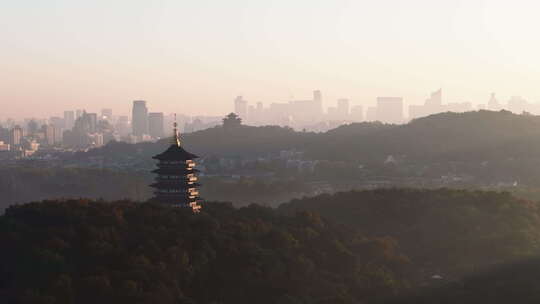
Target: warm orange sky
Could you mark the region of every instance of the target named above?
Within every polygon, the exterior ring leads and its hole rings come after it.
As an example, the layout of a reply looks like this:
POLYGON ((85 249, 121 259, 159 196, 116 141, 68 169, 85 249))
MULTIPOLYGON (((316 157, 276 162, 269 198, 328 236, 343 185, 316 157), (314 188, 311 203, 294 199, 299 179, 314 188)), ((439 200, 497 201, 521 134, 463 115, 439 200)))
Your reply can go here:
POLYGON ((463 0, 380 0, 376 1, 350 0, 252 0, 144 1, 140 0, 48 1, 5 1, 0 4, 0 118, 11 117, 60 115, 64 109, 84 108, 93 112, 109 106, 118 114, 128 114, 133 99, 147 99, 151 111, 220 115, 231 110, 234 97, 241 94, 248 100, 265 102, 286 101, 291 97, 307 99, 315 88, 323 91, 325 106, 333 105, 338 97, 349 98, 353 104, 373 105, 377 96, 402 96, 408 104, 419 104, 433 91, 442 86, 445 101, 470 101, 484 104, 493 90, 503 102, 513 95, 521 95, 532 102, 540 101, 540 89, 536 82, 540 69, 540 45, 536 36, 540 21, 537 15, 540 5, 533 1, 463 0))

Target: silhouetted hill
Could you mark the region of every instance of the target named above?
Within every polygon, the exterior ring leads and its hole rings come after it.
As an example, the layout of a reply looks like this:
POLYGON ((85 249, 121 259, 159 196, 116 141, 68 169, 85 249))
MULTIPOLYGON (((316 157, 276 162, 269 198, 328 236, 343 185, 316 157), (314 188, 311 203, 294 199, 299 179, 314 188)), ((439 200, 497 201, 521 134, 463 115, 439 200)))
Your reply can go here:
POLYGON ((535 143, 540 136, 540 116, 522 115, 517 115, 507 111, 494 112, 490 111, 477 111, 462 113, 441 113, 413 120, 409 124, 375 128, 372 132, 366 132, 365 124, 353 124, 340 127, 321 135, 322 139, 317 149, 312 149, 313 156, 317 158, 332 159, 366 160, 385 157, 389 155, 404 155, 411 159, 426 161, 434 160, 441 161, 461 160, 465 161, 476 160, 485 161, 510 158, 525 157, 538 157, 540 150, 540 144, 535 143))
POLYGON ((348 225, 369 236, 389 236, 397 240, 402 251, 410 258, 418 280, 425 280, 434 275, 440 275, 447 279, 452 279, 498 264, 513 261, 540 254, 540 203, 517 199, 506 193, 441 189, 434 190, 389 189, 358 192, 354 191, 303 199, 280 205, 279 210, 289 215, 302 210, 316 212, 333 221, 348 225))
POLYGON ((388 295, 403 286, 399 275, 407 260, 394 251, 394 241, 384 238, 368 238, 322 219, 317 214, 302 212, 290 217, 281 215, 271 209, 254 206, 236 209, 227 204, 207 203, 202 214, 194 215, 187 209, 128 202, 103 203, 80 200, 50 201, 10 207, 0 219, 0 297, 3 303, 160 303, 357 303, 388 295))
MULTIPOLYGON (((204 156, 218 155, 223 157, 242 156, 265 155, 269 153, 296 148, 302 148, 313 138, 318 136, 314 133, 296 132, 292 129, 283 127, 273 126, 256 127, 250 126, 240 126, 235 128, 229 129, 219 126, 191 133, 181 134, 182 144, 187 150, 199 155, 204 156)), ((123 143, 113 142, 103 147, 91 150, 88 152, 79 153, 77 157, 98 156, 115 157, 119 158, 132 157, 144 157, 148 158, 161 152, 170 144, 170 139, 164 139, 154 143, 127 144, 123 143)))
MULTIPOLYGON (((328 160, 350 160, 367 162, 383 159, 390 155, 403 155, 412 160, 421 161, 486 161, 513 158, 538 158, 540 151, 540 116, 517 115, 507 111, 477 111, 462 113, 441 113, 418 119, 404 125, 387 125, 379 123, 355 123, 339 127, 324 133, 296 132, 291 129, 274 126, 259 127, 245 126, 225 130, 221 126, 183 135, 184 146, 189 150, 204 156, 214 155, 223 156, 237 156, 260 155, 292 149, 306 152, 309 157, 328 160)), ((146 143, 131 145, 120 143, 112 143, 102 148, 92 150, 82 155, 99 155, 125 157, 148 157, 161 151, 168 145, 168 140, 163 140, 157 143, 146 143)))

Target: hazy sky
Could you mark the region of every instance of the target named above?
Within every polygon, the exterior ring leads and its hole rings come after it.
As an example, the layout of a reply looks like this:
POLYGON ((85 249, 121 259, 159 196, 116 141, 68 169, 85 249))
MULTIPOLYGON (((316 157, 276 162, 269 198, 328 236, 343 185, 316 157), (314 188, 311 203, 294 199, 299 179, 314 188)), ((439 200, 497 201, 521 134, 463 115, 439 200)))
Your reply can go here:
POLYGON ((309 98, 313 89, 322 90, 326 107, 340 97, 350 98, 353 104, 374 104, 376 96, 404 96, 406 103, 420 103, 434 90, 442 86, 446 101, 471 101, 484 104, 493 90, 504 101, 512 95, 522 95, 530 101, 540 101, 540 44, 538 36, 540 4, 536 1, 480 0, 323 0, 195 0, 191 1, 175 0, 158 1, 138 0, 0 0, 0 117, 58 115, 65 109, 85 108, 93 112, 108 106, 118 113, 129 113, 132 99, 147 99, 151 111, 222 114, 232 109, 232 99, 239 94, 251 102, 262 101, 266 103, 309 98))

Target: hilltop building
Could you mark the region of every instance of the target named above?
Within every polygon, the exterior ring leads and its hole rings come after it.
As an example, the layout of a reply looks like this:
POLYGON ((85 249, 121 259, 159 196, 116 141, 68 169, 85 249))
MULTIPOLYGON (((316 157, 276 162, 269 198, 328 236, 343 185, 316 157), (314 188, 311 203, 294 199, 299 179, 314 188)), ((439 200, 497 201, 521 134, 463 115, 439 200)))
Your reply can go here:
POLYGON ((223 128, 229 129, 238 127, 242 124, 242 120, 239 116, 234 113, 229 113, 223 120, 223 128))
POLYGON ((151 187, 155 188, 153 201, 178 207, 183 207, 190 208, 196 213, 200 212, 199 197, 197 178, 196 173, 199 171, 194 168, 196 164, 194 160, 199 157, 182 149, 177 130, 177 124, 175 121, 174 126, 174 132, 173 141, 170 147, 164 152, 153 157, 158 160, 157 169, 152 172, 158 174, 151 187))

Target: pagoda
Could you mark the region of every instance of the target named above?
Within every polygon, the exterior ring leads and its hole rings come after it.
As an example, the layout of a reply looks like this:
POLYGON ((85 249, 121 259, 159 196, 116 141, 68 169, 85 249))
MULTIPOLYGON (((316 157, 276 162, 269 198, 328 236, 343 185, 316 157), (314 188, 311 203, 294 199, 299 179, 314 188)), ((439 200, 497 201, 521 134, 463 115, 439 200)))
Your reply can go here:
POLYGON ((152 172, 157 174, 155 182, 150 186, 154 188, 154 201, 178 207, 183 207, 190 208, 196 213, 200 212, 201 207, 199 204, 198 179, 196 175, 198 170, 194 168, 196 164, 194 160, 199 157, 188 152, 181 147, 180 141, 177 130, 177 124, 175 121, 174 126, 174 134, 171 146, 164 152, 152 158, 158 160, 157 169, 152 172))

